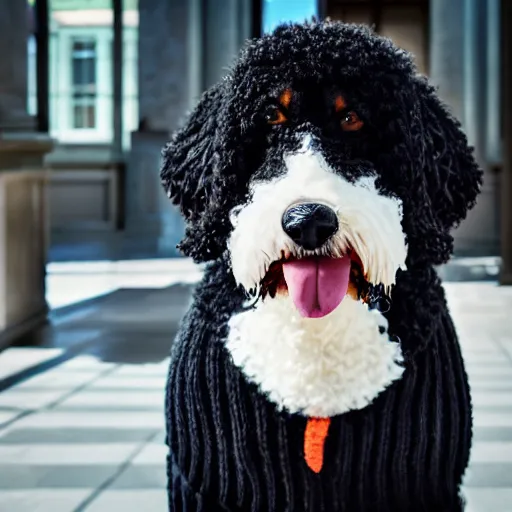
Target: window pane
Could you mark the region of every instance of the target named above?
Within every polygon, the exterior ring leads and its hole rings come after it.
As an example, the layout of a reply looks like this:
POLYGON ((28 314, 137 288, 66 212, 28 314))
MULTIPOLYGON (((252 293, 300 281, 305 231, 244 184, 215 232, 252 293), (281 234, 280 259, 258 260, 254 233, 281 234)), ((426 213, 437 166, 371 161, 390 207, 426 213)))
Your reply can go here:
POLYGON ((79 129, 91 129, 95 127, 96 123, 96 109, 94 104, 80 103, 75 103, 73 110, 73 116, 74 128, 79 129))
POLYGON ((96 91, 97 87, 96 80, 96 68, 97 64, 96 51, 96 41, 90 37, 89 39, 73 40, 71 54, 71 87, 73 92, 71 100, 74 104, 73 112, 74 112, 73 126, 77 129, 90 129, 95 128, 95 113, 96 91))
POLYGON ((289 0, 264 0, 263 7, 263 28, 264 32, 270 32, 278 25, 283 22, 303 22, 319 15, 318 10, 318 0, 295 0, 292 2, 289 0))
POLYGON ((110 0, 49 0, 50 20, 50 68, 49 72, 50 104, 50 134, 61 143, 107 144, 112 142, 113 128, 112 114, 113 108, 113 87, 111 43, 113 38, 113 19, 112 4, 110 0))
POLYGON ((79 88, 91 92, 96 90, 96 50, 94 41, 82 42, 84 41, 76 41, 73 43, 72 60, 72 84, 74 88, 79 88))
POLYGON ((74 127, 77 128, 84 128, 84 123, 82 106, 76 105, 74 107, 74 127))
POLYGON ((96 125, 95 124, 96 109, 94 105, 89 105, 85 107, 84 106, 86 115, 85 118, 86 125, 88 128, 92 128, 96 125))

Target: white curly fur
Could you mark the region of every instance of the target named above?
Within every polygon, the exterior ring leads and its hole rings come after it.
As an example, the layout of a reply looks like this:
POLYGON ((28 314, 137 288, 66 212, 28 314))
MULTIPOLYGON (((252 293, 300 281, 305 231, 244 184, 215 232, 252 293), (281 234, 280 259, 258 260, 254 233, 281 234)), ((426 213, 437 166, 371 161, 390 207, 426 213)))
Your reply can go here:
POLYGON ((374 398, 395 380, 401 377, 403 371, 400 345, 390 341, 387 332, 387 320, 378 310, 369 310, 366 304, 347 296, 334 312, 320 319, 302 318, 288 296, 278 296, 273 299, 268 298, 254 309, 243 312, 231 318, 227 346, 235 365, 239 367, 248 379, 257 384, 263 393, 281 409, 316 417, 328 417, 363 408, 372 402, 374 398), (379 333, 379 326, 384 327, 384 334, 379 333))
POLYGON ((375 284, 384 284, 387 288, 394 283, 397 270, 406 268, 407 247, 401 225, 402 205, 399 199, 382 195, 375 185, 375 177, 363 177, 354 184, 332 171, 321 153, 308 148, 310 137, 304 137, 303 148, 296 153, 285 156, 284 161, 287 173, 271 181, 252 183, 251 188, 251 199, 249 203, 234 208, 231 217, 234 228, 228 242, 234 278, 247 290, 256 287, 267 271, 271 263, 282 258, 282 251, 300 257, 315 253, 341 257, 350 247, 358 254, 369 281, 375 284), (291 206, 301 202, 315 202, 330 206, 338 215, 339 229, 326 245, 316 251, 306 251, 295 244, 282 229, 281 220, 286 210, 291 206))

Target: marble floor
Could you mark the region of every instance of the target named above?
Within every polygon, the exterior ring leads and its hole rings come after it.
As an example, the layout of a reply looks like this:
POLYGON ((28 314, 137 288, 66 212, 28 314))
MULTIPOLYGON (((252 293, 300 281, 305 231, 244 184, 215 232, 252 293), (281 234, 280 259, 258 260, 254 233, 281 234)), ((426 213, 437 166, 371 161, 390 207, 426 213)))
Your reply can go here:
MULTIPOLYGON (((163 396, 170 344, 178 323, 189 302, 193 284, 201 273, 186 261, 177 263, 159 262, 160 268, 148 271, 142 262, 93 268, 84 276, 83 268, 55 268, 50 300, 57 309, 52 313, 52 323, 17 346, 0 353, 0 510, 22 512, 94 512, 166 510, 163 396), (104 292, 83 298, 84 288, 91 293, 94 280, 104 282, 104 292), (81 299, 101 296, 74 306, 67 293, 81 299)), ((475 440, 465 486, 469 512, 512 512, 512 288, 499 288, 492 281, 446 284, 450 305, 458 327, 472 387, 475 410, 475 440)))

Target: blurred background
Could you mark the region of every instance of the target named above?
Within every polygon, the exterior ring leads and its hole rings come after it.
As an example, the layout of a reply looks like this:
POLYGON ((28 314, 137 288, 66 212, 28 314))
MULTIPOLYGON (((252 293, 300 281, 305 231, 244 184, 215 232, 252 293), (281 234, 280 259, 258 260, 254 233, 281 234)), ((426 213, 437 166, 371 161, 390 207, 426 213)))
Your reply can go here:
POLYGON ((512 512, 512 287, 512 47, 512 3, 508 0, 0 0, 0 322, 0 511, 165 510, 164 425, 162 406, 169 347, 202 270, 178 254, 175 248, 183 233, 183 222, 162 191, 158 175, 161 148, 203 91, 221 78, 245 40, 272 30, 279 22, 323 18, 366 24, 414 54, 419 71, 428 75, 465 129, 486 175, 477 206, 455 234, 456 248, 454 260, 439 269, 458 328, 472 386, 475 409, 475 443, 465 487, 470 511, 512 512))

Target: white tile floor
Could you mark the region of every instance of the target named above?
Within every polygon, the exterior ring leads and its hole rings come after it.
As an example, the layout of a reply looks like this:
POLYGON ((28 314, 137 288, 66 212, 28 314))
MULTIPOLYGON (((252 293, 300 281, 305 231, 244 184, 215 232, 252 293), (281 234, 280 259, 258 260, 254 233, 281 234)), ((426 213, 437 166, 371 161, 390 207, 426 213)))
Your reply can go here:
POLYGON ((94 512, 135 511, 163 511, 167 510, 167 496, 159 490, 151 490, 144 489, 140 490, 106 490, 87 507, 87 512, 94 512))
POLYGON ((468 507, 467 512, 484 512, 482 511, 496 512, 500 511, 504 512, 508 512, 512 511, 512 488, 471 488, 466 490, 465 495, 468 502, 468 507))
POLYGON ((9 375, 14 373, 24 368, 38 364, 44 361, 58 356, 62 353, 62 349, 50 349, 43 351, 39 349, 35 348, 20 347, 15 350, 7 350, 2 353, 2 364, 0 367, 0 379, 4 378, 9 375))
POLYGON ((120 261, 77 262, 52 263, 47 266, 47 299, 49 306, 53 309, 58 308, 103 295, 122 288, 161 288, 177 283, 195 283, 201 275, 201 270, 188 259, 179 259, 136 260, 120 261))
MULTIPOLYGON (((0 510, 22 512, 113 512, 166 511, 163 394, 168 362, 136 366, 100 362, 93 357, 79 356, 0 394, 0 510)), ((499 288, 491 283, 458 283, 446 285, 450 304, 460 335, 469 373, 475 407, 475 438, 470 469, 466 479, 465 493, 469 501, 467 512, 512 512, 512 288, 499 288)), ((0 367, 17 367, 18 356, 28 365, 35 356, 24 349, 10 349, 0 355, 0 367)), ((59 293, 64 293, 62 289, 53 296, 54 304, 59 302, 59 293)))
MULTIPOLYGON (((74 510, 90 495, 90 490, 86 489, 67 489, 63 490, 49 489, 34 489, 29 492, 25 490, 2 490, 0 493, 0 510, 8 512, 12 511, 49 512, 69 512, 74 510)), ((117 509, 113 507, 109 510, 113 512, 117 509)))

